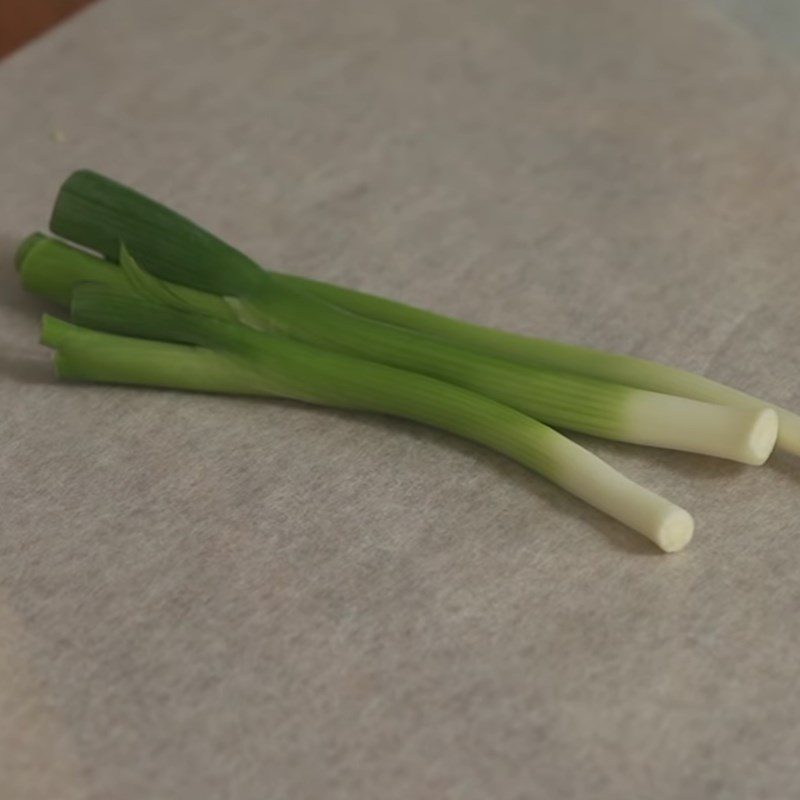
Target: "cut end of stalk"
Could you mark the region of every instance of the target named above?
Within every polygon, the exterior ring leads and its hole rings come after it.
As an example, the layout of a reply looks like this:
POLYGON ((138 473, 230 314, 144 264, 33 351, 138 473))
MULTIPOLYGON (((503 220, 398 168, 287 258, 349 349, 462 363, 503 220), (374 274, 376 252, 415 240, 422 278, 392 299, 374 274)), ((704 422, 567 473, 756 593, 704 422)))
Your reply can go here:
POLYGON ((651 538, 664 552, 671 553, 678 552, 685 548, 692 538, 694 529, 694 522, 692 516, 686 511, 678 507, 674 507, 667 512, 654 530, 651 538))
POLYGON ((61 346, 74 328, 71 324, 45 313, 41 320, 41 324, 40 343, 48 347, 57 348, 61 346))
POLYGON ((14 260, 16 269, 20 271, 27 257, 36 245, 43 241, 47 241, 48 237, 41 233, 35 232, 26 237, 20 244, 17 249, 14 260))
POLYGON ((749 458, 746 462, 755 465, 760 465, 764 463, 772 452, 775 446, 779 431, 779 421, 777 413, 772 408, 765 408, 759 411, 744 445, 744 452, 749 458))

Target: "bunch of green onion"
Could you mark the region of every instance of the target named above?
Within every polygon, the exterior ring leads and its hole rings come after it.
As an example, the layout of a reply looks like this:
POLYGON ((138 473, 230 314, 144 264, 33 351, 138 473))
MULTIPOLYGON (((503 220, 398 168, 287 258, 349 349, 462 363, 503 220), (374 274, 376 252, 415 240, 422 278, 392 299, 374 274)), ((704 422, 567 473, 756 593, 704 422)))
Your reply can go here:
POLYGON ((25 288, 71 309, 71 323, 44 315, 41 341, 55 350, 56 373, 65 379, 154 386, 195 391, 289 398, 322 405, 394 415, 437 427, 501 451, 649 538, 667 552, 683 549, 693 534, 693 520, 685 510, 632 481, 555 429, 574 431, 610 439, 712 455, 750 464, 763 464, 775 446, 800 454, 800 416, 700 376, 637 358, 496 331, 339 286, 263 269, 249 258, 175 212, 129 188, 90 171, 78 171, 59 190, 50 225, 57 238, 35 232, 22 243, 16 259, 25 288))

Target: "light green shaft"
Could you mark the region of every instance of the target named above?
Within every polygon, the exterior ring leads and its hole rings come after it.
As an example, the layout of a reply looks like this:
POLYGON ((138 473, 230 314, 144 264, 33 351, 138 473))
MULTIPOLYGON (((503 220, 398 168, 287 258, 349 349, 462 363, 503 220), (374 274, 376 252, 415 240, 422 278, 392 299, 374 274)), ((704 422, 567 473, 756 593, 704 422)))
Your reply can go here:
POLYGON ((44 317, 42 342, 58 350, 57 368, 61 377, 79 380, 158 386, 185 390, 282 397, 334 407, 389 414, 436 427, 480 443, 505 454, 557 483, 560 469, 557 449, 569 440, 543 424, 493 400, 428 377, 321 350, 279 336, 260 334, 258 359, 192 345, 158 342, 96 331, 44 317))
POLYGON ((67 379, 166 387, 187 390, 290 397, 322 404, 391 414, 441 428, 504 453, 654 541, 667 553, 682 549, 691 538, 693 527, 691 517, 682 509, 632 481, 566 437, 512 409, 462 389, 422 376, 322 351, 279 337, 262 336, 273 339, 273 348, 258 347, 258 363, 204 347, 151 341, 93 331, 44 317, 42 342, 57 349, 56 366, 60 376, 67 379))

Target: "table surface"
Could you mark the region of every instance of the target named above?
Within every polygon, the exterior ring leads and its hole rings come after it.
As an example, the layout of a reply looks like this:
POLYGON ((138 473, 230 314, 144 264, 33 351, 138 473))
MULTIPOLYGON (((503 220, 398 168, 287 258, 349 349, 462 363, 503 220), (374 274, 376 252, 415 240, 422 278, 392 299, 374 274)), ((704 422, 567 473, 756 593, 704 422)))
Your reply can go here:
POLYGON ((663 556, 629 531, 498 455, 414 424, 283 403, 57 383, 36 332, 43 305, 19 289, 11 257, 20 237, 45 225, 58 184, 76 167, 98 168, 172 204, 269 265, 371 290, 491 325, 628 352, 684 366, 795 408, 800 407, 798 74, 789 40, 750 20, 738 2, 664 4, 661 0, 409 0, 277 0, 224 4, 209 0, 104 0, 0 64, 0 305, 0 769, 8 797, 43 798, 496 798, 789 798, 800 792, 800 497, 798 460, 779 456, 762 468, 581 438, 582 442, 635 479, 691 509, 697 520, 696 540, 679 556, 663 556))

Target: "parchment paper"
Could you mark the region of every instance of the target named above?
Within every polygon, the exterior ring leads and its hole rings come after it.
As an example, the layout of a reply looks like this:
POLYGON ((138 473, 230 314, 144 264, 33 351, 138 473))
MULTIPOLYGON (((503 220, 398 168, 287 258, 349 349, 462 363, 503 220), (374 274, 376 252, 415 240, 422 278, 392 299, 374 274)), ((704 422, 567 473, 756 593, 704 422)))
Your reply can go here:
POLYGON ((783 456, 755 469, 706 458, 580 439, 627 474, 693 511, 698 531, 688 551, 673 557, 501 456, 414 424, 274 402, 56 383, 37 335, 42 303, 19 290, 11 256, 20 237, 45 224, 59 183, 76 167, 97 168, 172 204, 266 264, 377 292, 491 325, 642 355, 686 367, 797 409, 800 405, 800 174, 800 79, 789 51, 712 4, 642 0, 254 0, 106 0, 0 65, 0 291, 0 795, 4 798, 357 799, 666 798, 791 798, 800 794, 800 461, 783 456))

